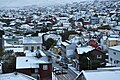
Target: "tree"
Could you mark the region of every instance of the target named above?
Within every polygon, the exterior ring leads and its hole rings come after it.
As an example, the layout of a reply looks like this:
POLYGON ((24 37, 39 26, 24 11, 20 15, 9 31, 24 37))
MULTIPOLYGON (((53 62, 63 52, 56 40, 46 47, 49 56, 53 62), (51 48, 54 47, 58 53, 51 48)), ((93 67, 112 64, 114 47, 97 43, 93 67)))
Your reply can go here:
POLYGON ((4 56, 3 55, 3 50, 4 49, 0 48, 0 57, 4 56))
POLYGON ((73 31, 65 31, 64 33, 60 34, 62 37, 62 41, 68 40, 69 36, 70 35, 75 34, 79 34, 77 32, 73 31))
POLYGON ((7 50, 3 56, 2 55, 3 65, 3 73, 14 72, 15 70, 16 63, 16 59, 14 55, 12 55, 13 51, 14 50, 8 50, 8 52, 7 50))
POLYGON ((110 30, 112 28, 108 25, 103 25, 105 26, 98 27, 98 29, 104 29, 102 30, 106 29, 110 30))
POLYGON ((45 46, 47 50, 54 46, 55 44, 56 46, 57 41, 53 40, 52 38, 48 38, 44 43, 44 47, 45 46))

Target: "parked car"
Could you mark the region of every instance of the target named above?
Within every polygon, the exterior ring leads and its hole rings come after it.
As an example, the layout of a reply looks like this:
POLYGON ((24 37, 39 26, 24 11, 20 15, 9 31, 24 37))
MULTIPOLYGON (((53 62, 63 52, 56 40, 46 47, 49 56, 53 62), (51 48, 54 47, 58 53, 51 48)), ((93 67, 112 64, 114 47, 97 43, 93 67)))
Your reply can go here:
POLYGON ((56 60, 57 65, 59 62, 59 60, 56 60))
POLYGON ((53 72, 60 71, 60 69, 56 67, 53 67, 53 72))
POLYGON ((59 65, 62 66, 63 66, 64 62, 59 62, 59 65))
POLYGON ((66 63, 61 67, 67 69, 68 69, 68 64, 66 63))
POLYGON ((60 71, 56 71, 55 74, 58 75, 62 74, 62 71, 58 70, 60 71))
POLYGON ((67 71, 66 70, 62 70, 62 74, 67 74, 67 71))

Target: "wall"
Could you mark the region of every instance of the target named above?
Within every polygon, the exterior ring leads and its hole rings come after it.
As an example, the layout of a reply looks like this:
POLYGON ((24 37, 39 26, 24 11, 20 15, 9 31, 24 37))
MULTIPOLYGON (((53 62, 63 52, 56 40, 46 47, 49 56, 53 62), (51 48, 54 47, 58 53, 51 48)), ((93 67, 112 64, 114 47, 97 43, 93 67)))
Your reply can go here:
POLYGON ((40 67, 39 70, 40 74, 39 72, 41 80, 43 79, 48 80, 52 80, 52 64, 51 63, 49 64, 40 64, 39 67, 40 67), (47 66, 47 69, 45 70, 44 66, 47 66))
POLYGON ((29 75, 31 75, 32 74, 31 69, 18 69, 15 71, 22 73, 29 75))
POLYGON ((120 51, 114 50, 109 48, 108 51, 109 55, 108 53, 109 61, 109 63, 113 63, 110 65, 115 66, 113 65, 118 66, 120 67, 120 52, 120 51), (116 60, 118 60, 119 62, 117 64, 116 60), (111 57, 112 59, 113 60, 110 59, 111 57))
POLYGON ((27 46, 29 51, 30 50, 31 50, 32 45, 33 46, 35 51, 36 49, 37 51, 37 46, 39 46, 41 51, 42 47, 42 44, 33 44, 27 45, 28 44, 24 45, 23 49, 24 47, 24 51, 27 46))

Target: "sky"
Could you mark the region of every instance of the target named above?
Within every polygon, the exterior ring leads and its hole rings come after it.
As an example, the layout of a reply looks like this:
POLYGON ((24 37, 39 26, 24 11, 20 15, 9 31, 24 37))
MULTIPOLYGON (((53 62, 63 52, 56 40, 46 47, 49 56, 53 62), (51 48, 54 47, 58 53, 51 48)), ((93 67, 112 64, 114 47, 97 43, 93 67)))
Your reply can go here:
MULTIPOLYGON (((0 0, 0 7, 20 7, 24 6, 33 5, 45 6, 49 5, 62 4, 75 2, 86 1, 88 0, 0 0)), ((92 0, 90 0, 90 1, 91 1, 92 0)))

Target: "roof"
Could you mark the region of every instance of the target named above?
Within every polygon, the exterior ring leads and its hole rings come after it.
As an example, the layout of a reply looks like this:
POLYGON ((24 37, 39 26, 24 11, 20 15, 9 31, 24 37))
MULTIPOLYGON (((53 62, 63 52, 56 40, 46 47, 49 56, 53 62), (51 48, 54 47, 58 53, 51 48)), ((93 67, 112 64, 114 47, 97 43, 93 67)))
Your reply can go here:
POLYGON ((41 55, 42 56, 46 56, 46 55, 43 51, 39 50, 34 50, 36 51, 32 52, 30 50, 26 50, 23 52, 27 55, 25 56, 36 56, 36 52, 39 51, 41 55))
POLYGON ((65 42, 61 42, 61 44, 65 46, 69 45, 69 43, 65 42))
POLYGON ((24 50, 21 46, 21 48, 6 48, 5 51, 9 50, 13 50, 13 52, 24 52, 24 50))
POLYGON ((92 71, 88 72, 86 71, 82 71, 86 79, 87 80, 115 80, 113 79, 118 80, 120 79, 120 71, 118 70, 119 71, 115 70, 117 71, 92 71))
POLYGON ((23 44, 41 44, 42 42, 42 37, 24 37, 23 40, 23 44))
POLYGON ((93 50, 94 49, 96 49, 90 46, 86 46, 88 47, 78 47, 77 50, 78 54, 83 54, 85 52, 86 53, 93 50))
POLYGON ((116 46, 109 47, 109 49, 111 49, 115 50, 120 51, 120 45, 116 46))
POLYGON ((33 68, 39 68, 39 64, 49 64, 51 62, 48 62, 48 58, 46 57, 36 58, 38 57, 32 57, 28 56, 30 57, 26 56, 27 57, 23 56, 25 57, 17 57, 16 62, 16 69, 20 69, 33 68))
POLYGON ((38 80, 30 76, 20 73, 18 73, 18 71, 16 76, 15 73, 2 74, 0 74, 0 80, 38 80))
POLYGON ((119 38, 113 38, 109 37, 108 40, 119 40, 119 38))

